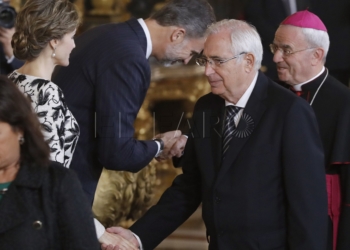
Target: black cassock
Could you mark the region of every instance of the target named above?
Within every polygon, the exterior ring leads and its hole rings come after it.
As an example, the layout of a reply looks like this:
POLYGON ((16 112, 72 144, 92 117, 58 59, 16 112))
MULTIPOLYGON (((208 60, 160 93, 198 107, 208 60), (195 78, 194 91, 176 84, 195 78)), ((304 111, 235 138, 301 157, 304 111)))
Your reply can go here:
POLYGON ((309 102, 315 112, 325 153, 326 172, 328 200, 328 210, 329 216, 332 222, 329 238, 334 240, 332 248, 332 240, 330 240, 329 249, 346 250, 350 250, 350 239, 349 235, 350 231, 350 90, 337 80, 328 74, 327 68, 319 77, 306 84, 302 85, 302 91, 297 91, 291 90, 309 102))

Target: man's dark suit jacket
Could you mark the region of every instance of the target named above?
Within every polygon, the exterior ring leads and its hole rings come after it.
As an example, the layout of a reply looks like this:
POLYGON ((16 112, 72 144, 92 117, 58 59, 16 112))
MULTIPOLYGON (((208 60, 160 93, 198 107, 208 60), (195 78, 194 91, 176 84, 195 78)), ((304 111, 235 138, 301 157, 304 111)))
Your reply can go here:
POLYGON ((16 58, 14 58, 12 62, 10 64, 8 63, 3 50, 3 48, 0 44, 0 74, 5 75, 7 75, 13 71, 21 67, 24 63, 16 58))
POLYGON ((71 167, 78 174, 84 190, 92 203, 98 180, 103 167, 112 170, 124 170, 136 172, 146 166, 157 153, 157 144, 153 141, 140 141, 133 139, 134 131, 133 124, 137 114, 143 102, 150 83, 150 67, 146 55, 147 42, 145 34, 141 26, 135 18, 124 23, 103 25, 92 29, 82 34, 76 41, 76 48, 72 53, 69 66, 58 70, 53 80, 63 91, 68 106, 77 120, 81 130, 79 140, 72 160, 71 167))
POLYGON ((209 94, 199 99, 195 107, 192 131, 187 143, 184 156, 183 173, 176 178, 170 188, 165 191, 158 204, 153 207, 129 229, 139 236, 146 250, 153 249, 192 214, 202 201, 202 216, 210 238, 209 249, 262 250, 324 250, 326 246, 327 222, 327 198, 325 182, 324 157, 314 113, 308 103, 270 80, 260 72, 256 85, 249 99, 225 158, 221 163, 222 128, 225 102, 221 97, 209 94))

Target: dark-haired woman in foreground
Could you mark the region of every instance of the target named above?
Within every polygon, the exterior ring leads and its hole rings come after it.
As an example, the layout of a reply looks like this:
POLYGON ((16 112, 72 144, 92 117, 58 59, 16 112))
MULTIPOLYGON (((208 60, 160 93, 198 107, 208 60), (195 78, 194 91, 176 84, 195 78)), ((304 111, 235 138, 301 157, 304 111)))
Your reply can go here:
POLYGON ((28 101, 13 83, 4 76, 0 76, 0 249, 29 249, 42 250, 47 249, 82 250, 99 249, 91 209, 83 192, 79 181, 73 172, 54 162, 49 162, 49 148, 44 140, 39 123, 28 101))

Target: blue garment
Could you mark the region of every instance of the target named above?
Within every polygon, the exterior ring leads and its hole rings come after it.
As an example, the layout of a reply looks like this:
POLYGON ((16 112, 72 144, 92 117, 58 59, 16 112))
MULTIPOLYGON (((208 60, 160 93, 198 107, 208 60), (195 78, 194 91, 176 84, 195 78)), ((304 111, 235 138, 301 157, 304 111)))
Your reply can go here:
POLYGON ((7 75, 16 69, 20 68, 24 63, 24 62, 19 60, 16 58, 14 58, 12 62, 10 64, 8 63, 3 50, 3 48, 0 44, 0 74, 5 75, 7 75))

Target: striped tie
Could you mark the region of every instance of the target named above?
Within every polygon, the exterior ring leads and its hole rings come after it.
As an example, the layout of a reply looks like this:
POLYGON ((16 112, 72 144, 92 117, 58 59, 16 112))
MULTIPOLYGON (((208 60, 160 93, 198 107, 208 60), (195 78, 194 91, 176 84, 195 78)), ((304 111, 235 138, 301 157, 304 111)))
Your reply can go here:
POLYGON ((226 151, 229 147, 229 143, 231 140, 233 136, 233 132, 236 127, 235 123, 234 122, 234 118, 240 110, 241 108, 236 106, 230 105, 228 106, 226 106, 226 112, 224 129, 223 138, 223 151, 222 156, 224 159, 226 151))

